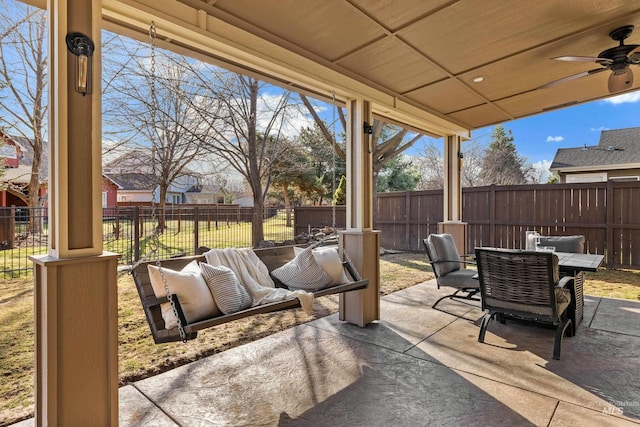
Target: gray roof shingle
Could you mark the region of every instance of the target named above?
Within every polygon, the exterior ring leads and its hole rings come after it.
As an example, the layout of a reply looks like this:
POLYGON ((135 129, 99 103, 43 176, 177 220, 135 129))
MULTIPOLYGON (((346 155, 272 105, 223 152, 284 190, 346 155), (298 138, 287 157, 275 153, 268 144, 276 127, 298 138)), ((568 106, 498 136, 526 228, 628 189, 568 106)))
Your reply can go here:
POLYGON ((598 146, 588 146, 577 148, 568 148, 558 149, 550 168, 552 170, 560 170, 571 168, 587 167, 591 169, 601 166, 604 170, 613 165, 636 164, 640 163, 640 127, 602 131, 598 146))
POLYGON ((157 185, 155 178, 151 175, 139 173, 125 173, 123 174, 105 174, 103 175, 112 181, 122 190, 127 190, 131 191, 140 190, 153 190, 157 185))

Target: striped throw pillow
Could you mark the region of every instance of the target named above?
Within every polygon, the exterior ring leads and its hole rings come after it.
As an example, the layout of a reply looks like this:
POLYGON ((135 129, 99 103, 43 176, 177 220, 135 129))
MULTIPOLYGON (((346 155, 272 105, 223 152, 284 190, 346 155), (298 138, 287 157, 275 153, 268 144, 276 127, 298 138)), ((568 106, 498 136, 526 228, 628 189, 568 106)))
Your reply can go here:
POLYGON ((251 307, 253 300, 246 290, 240 283, 238 279, 232 270, 225 266, 214 266, 204 263, 200 263, 202 274, 216 304, 222 313, 229 314, 251 307))
MULTIPOLYGON (((331 286, 346 283, 349 281, 345 273, 345 270, 339 255, 337 247, 326 247, 322 248, 317 248, 312 250, 313 257, 317 263, 327 275, 332 278, 331 286)), ((294 253, 297 255, 303 251, 304 248, 294 247, 294 253)))
POLYGON ((314 291, 322 289, 326 287, 332 283, 332 278, 319 266, 312 253, 312 248, 310 247, 297 254, 293 260, 271 272, 272 276, 279 280, 291 290, 297 290, 314 291))

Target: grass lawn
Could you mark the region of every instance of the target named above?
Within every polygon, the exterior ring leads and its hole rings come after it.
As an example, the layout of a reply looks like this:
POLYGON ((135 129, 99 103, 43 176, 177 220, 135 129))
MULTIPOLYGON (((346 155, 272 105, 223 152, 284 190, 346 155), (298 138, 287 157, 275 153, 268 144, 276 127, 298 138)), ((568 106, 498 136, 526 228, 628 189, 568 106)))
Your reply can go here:
MULTIPOLYGON (((226 324, 209 330, 199 332, 198 338, 186 344, 181 343, 154 345, 131 277, 123 272, 118 279, 119 307, 119 367, 120 383, 125 384, 163 371, 171 368, 263 337, 284 329, 336 312, 338 308, 338 296, 333 296, 316 299, 314 315, 307 315, 301 310, 291 310, 255 316, 226 324)), ((32 277, 4 280, 0 284, 0 427, 33 415, 34 359, 33 290, 32 277)), ((381 259, 381 294, 388 294, 433 278, 433 274, 424 254, 420 253, 385 254, 381 259)), ((640 271, 626 270, 602 270, 596 273, 587 273, 585 288, 585 294, 636 300, 640 299, 640 271)))

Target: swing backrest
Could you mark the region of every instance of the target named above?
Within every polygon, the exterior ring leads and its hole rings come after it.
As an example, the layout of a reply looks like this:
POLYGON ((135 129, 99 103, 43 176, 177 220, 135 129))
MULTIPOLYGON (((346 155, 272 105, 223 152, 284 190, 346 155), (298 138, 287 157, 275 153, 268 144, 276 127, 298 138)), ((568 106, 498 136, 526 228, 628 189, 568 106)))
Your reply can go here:
MULTIPOLYGON (((182 340, 176 328, 167 331, 162 317, 160 304, 168 301, 166 296, 157 298, 152 288, 147 265, 155 265, 155 260, 136 265, 131 272, 155 343, 173 342, 182 340)), ((222 324, 227 322, 258 314, 300 307, 298 299, 290 299, 253 307, 234 313, 203 320, 185 326, 186 340, 197 338, 197 331, 222 324)), ((271 271, 287 263, 295 257, 294 246, 283 246, 258 249, 254 249, 256 254, 271 271)), ((361 279, 349 263, 345 262, 344 266, 348 271, 353 281, 346 283, 325 288, 313 293, 316 297, 365 289, 368 285, 368 281, 361 279)), ((202 255, 165 259, 160 261, 161 268, 180 270, 194 260, 205 262, 205 257, 202 255)), ((179 314, 183 318, 182 311, 178 298, 174 298, 179 314)), ((207 252, 208 248, 198 248, 199 253, 207 252)), ((185 319, 182 324, 187 324, 185 319)))

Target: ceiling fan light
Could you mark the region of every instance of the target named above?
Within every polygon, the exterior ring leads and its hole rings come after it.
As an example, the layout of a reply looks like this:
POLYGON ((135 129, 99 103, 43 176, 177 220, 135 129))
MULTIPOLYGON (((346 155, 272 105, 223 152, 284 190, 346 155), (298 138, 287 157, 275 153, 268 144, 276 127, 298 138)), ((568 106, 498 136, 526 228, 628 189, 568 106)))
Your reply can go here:
POLYGON ((631 88, 633 84, 633 75, 632 71, 629 67, 626 72, 617 74, 614 71, 610 74, 608 82, 608 88, 610 93, 614 93, 631 88))

